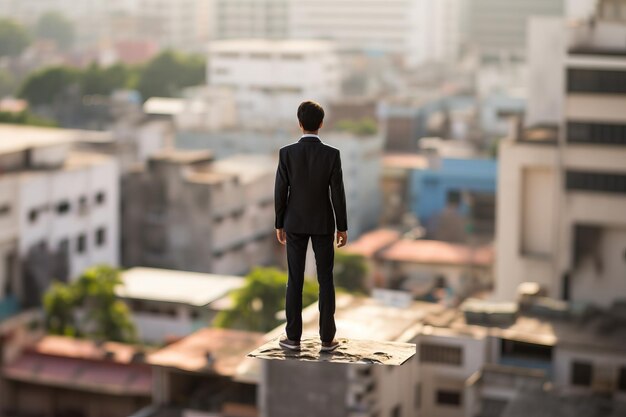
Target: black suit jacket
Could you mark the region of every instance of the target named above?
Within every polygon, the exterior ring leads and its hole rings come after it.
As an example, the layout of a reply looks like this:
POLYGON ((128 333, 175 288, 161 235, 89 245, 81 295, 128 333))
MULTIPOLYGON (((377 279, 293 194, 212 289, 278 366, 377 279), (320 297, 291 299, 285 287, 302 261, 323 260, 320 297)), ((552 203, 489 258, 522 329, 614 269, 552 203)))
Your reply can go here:
POLYGON ((342 175, 341 161, 339 150, 322 142, 315 136, 303 136, 298 142, 282 147, 279 151, 279 162, 276 175, 275 188, 275 227, 293 233, 322 234, 332 234, 336 231, 347 231, 346 201, 342 175))

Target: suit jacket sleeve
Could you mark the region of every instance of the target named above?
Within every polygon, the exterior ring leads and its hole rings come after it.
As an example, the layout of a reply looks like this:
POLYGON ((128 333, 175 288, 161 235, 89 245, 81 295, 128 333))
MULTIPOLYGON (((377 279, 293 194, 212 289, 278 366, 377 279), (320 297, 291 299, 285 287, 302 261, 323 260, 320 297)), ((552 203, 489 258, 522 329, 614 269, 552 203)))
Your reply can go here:
POLYGON ((345 193, 342 175, 341 159, 339 151, 338 152, 333 167, 330 179, 330 184, 331 198, 335 214, 337 231, 347 231, 347 224, 346 201, 345 193))
POLYGON ((274 198, 275 206, 275 229, 281 229, 284 227, 284 220, 287 204, 289 185, 288 177, 285 158, 283 150, 279 151, 279 161, 276 174, 274 198))

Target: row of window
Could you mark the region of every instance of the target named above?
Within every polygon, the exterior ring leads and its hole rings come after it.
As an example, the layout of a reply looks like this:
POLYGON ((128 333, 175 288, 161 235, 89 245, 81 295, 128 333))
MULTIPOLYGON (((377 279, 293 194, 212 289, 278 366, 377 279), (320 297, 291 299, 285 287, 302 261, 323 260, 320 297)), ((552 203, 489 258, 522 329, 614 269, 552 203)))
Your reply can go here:
POLYGON ((573 191, 580 191, 603 192, 623 194, 626 194, 626 174, 606 173, 589 172, 569 170, 566 173, 566 190, 573 191))
MULTIPOLYGON (((55 210, 59 215, 63 215, 69 212, 72 207, 72 203, 68 200, 62 200, 56 204, 55 210)), ((32 223, 36 222, 40 214, 45 211, 50 207, 47 206, 40 207, 31 209, 28 214, 29 221, 32 223)), ((105 193, 101 191, 96 194, 94 198, 95 205, 101 205, 105 203, 106 199, 105 193)), ((88 201, 86 196, 81 196, 78 201, 78 209, 81 211, 86 210, 88 201)))
POLYGON ((567 125, 566 135, 568 143, 608 144, 606 145, 626 145, 626 124, 596 123, 568 122, 567 125))
POLYGON ((267 59, 278 58, 284 60, 302 60, 306 57, 302 54, 294 53, 285 53, 277 55, 270 53, 265 53, 259 52, 246 54, 234 52, 221 52, 216 55, 221 58, 236 59, 241 58, 248 57, 252 59, 267 59))
POLYGON ((589 93, 612 94, 626 94, 626 71, 622 70, 608 70, 586 69, 568 69, 567 74, 567 91, 571 93, 589 93))
MULTIPOLYGON (((76 253, 81 254, 85 253, 87 250, 87 235, 84 233, 77 235, 75 242, 75 247, 76 253)), ((98 247, 102 247, 106 244, 107 238, 106 228, 102 227, 96 229, 94 236, 95 245, 98 247)), ((59 246, 60 251, 69 253, 70 249, 70 240, 67 238, 60 241, 59 246)))

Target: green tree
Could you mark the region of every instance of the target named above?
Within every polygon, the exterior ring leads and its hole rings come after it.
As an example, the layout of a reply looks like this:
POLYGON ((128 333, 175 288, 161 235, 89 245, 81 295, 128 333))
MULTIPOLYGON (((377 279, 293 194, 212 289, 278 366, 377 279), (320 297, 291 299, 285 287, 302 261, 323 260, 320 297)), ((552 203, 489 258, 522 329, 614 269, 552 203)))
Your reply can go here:
POLYGON ((54 40, 56 42, 60 49, 67 49, 72 46, 75 37, 73 24, 64 16, 62 14, 55 12, 47 12, 40 17, 36 26, 36 33, 37 37, 41 38, 54 40))
MULTIPOLYGON (((246 282, 244 286, 232 294, 233 302, 232 309, 220 312, 215 319, 215 326, 265 332, 270 331, 282 322, 276 318, 276 313, 285 308, 285 298, 286 286, 288 278, 286 273, 275 268, 268 268, 256 267, 246 277, 246 282)), ((303 289, 303 306, 311 305, 318 297, 317 285, 311 280, 305 279, 303 289)))
POLYGON ((89 95, 93 94, 106 95, 111 94, 114 90, 127 87, 131 80, 133 75, 131 69, 125 66, 119 64, 104 68, 93 62, 80 76, 81 89, 82 94, 89 95))
POLYGON ((28 31, 21 25, 10 19, 0 18, 0 56, 19 56, 25 48, 29 45, 31 40, 28 31))
POLYGON ((14 78, 8 71, 0 69, 0 98, 8 95, 12 95, 14 92, 16 87, 15 85, 16 83, 14 78))
POLYGON ((6 123, 26 125, 54 127, 58 126, 57 122, 53 120, 40 117, 35 115, 31 113, 27 110, 23 110, 25 111, 15 113, 13 112, 0 112, 0 123, 6 123))
POLYGON ((46 312, 46 325, 50 333, 78 336, 86 336, 92 338, 122 342, 136 342, 136 329, 130 317, 130 313, 125 303, 117 298, 115 294, 115 287, 122 284, 119 274, 119 270, 105 265, 100 265, 88 269, 74 282, 69 284, 55 283, 44 296, 44 308, 46 312), (83 309, 84 315, 80 323, 75 320, 77 308, 83 309))
POLYGON ((368 270, 364 256, 346 253, 342 251, 335 251, 334 280, 337 286, 344 289, 349 292, 356 293, 365 293, 368 291, 365 280, 368 270))
POLYGON ((369 117, 366 117, 358 120, 354 120, 348 119, 340 120, 336 123, 335 128, 340 131, 344 131, 352 133, 359 136, 366 136, 375 134, 377 131, 377 125, 375 120, 369 117))
POLYGON ((43 105, 52 103, 71 85, 80 81, 80 73, 76 70, 62 66, 60 67, 50 67, 37 72, 29 76, 22 85, 18 93, 19 97, 24 98, 28 101, 30 105, 43 105))
POLYGON ((138 78, 137 89, 141 93, 144 100, 154 96, 165 97, 173 97, 179 94, 182 88, 201 84, 205 82, 205 64, 204 60, 194 55, 189 56, 171 51, 164 51, 149 62, 140 73, 138 78))

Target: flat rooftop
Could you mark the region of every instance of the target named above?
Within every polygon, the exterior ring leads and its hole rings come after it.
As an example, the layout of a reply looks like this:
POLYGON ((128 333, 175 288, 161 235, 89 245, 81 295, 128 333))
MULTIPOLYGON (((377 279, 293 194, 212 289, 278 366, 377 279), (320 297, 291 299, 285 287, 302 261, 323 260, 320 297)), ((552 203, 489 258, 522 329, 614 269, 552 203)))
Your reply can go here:
POLYGON ((0 123, 0 154, 17 152, 32 148, 59 145, 84 140, 110 140, 111 136, 110 132, 95 131, 31 126, 0 123))
POLYGON ((177 369, 185 371, 196 372, 216 373, 223 376, 234 376, 248 352, 264 342, 264 333, 218 328, 203 328, 188 336, 149 355, 147 360, 150 364, 177 369), (207 360, 207 352, 213 360, 212 366, 207 360))
POLYGON ((3 376, 9 380, 61 387, 89 392, 104 393, 111 395, 150 397, 152 382, 152 372, 150 366, 143 362, 132 362, 133 354, 140 349, 136 346, 112 342, 106 342, 98 347, 93 341, 59 336, 45 336, 32 346, 26 349, 13 361, 4 365, 2 369, 3 376), (109 357, 104 354, 111 351, 114 355, 109 357))
POLYGON ((135 267, 122 272, 121 277, 123 284, 116 288, 117 295, 124 298, 165 302, 182 304, 200 307, 220 298, 230 292, 243 286, 245 279, 239 276, 223 275, 142 267, 135 267))
POLYGON ((490 245, 474 246, 431 240, 420 240, 400 239, 378 253, 377 257, 383 260, 424 264, 462 266, 469 265, 487 267, 493 263, 494 257, 494 248, 490 245))
POLYGON ((244 184, 251 182, 259 178, 270 174, 273 176, 276 171, 278 161, 275 156, 263 154, 238 154, 223 159, 217 160, 211 164, 211 170, 218 173, 231 174, 236 174, 239 178, 240 182, 244 184))
POLYGON ((332 50, 333 48, 333 43, 329 41, 304 39, 284 40, 256 39, 234 39, 232 40, 220 40, 211 42, 209 49, 210 53, 231 52, 268 52, 273 54, 280 53, 309 53, 332 50))

